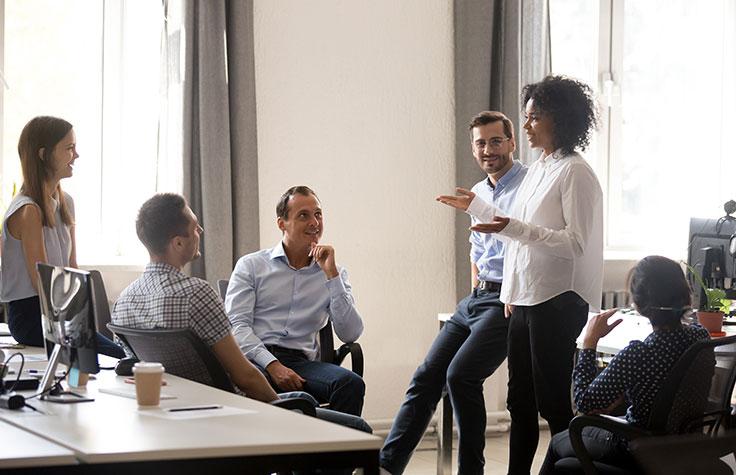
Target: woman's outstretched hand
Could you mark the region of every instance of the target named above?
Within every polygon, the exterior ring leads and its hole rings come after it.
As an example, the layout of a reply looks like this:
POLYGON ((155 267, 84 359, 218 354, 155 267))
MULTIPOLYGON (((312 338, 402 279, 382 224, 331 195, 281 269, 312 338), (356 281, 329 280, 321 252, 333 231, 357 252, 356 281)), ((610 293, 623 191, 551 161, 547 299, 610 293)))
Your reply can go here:
POLYGON ((461 188, 456 188, 456 191, 462 196, 448 195, 442 195, 437 197, 436 200, 442 203, 462 211, 467 211, 468 208, 475 196, 474 192, 461 188))
POLYGON ((493 216, 493 222, 489 223, 478 223, 468 228, 472 231, 484 233, 497 233, 503 230, 509 224, 510 218, 498 216, 493 216))

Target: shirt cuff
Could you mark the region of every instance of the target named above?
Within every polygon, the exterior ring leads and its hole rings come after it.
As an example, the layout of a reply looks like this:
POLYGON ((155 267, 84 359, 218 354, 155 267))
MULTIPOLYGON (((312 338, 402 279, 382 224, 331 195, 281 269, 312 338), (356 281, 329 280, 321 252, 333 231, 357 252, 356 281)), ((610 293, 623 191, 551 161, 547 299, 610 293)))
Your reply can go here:
POLYGON ((483 199, 476 195, 472 200, 470 204, 465 212, 470 215, 483 222, 486 217, 485 214, 488 214, 489 206, 483 199))
POLYGON ((266 366, 277 359, 274 355, 264 348, 264 349, 258 352, 254 358, 254 362, 259 366, 265 370, 266 366))
POLYGON ((578 364, 588 364, 595 361, 597 352, 593 349, 581 349, 579 352, 578 364))
POLYGON ((331 296, 341 295, 342 294, 347 293, 347 291, 340 275, 337 276, 331 279, 327 280, 326 285, 330 295, 331 296))
POLYGON ((524 227, 522 222, 518 220, 513 218, 509 218, 509 222, 505 228, 498 233, 498 234, 502 236, 515 237, 521 236, 523 233, 524 227))

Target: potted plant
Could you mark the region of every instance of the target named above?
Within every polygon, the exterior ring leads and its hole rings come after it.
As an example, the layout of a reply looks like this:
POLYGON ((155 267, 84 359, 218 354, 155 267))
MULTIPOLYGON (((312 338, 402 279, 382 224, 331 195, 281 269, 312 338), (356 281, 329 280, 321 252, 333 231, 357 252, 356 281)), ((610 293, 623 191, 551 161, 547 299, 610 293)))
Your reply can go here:
POLYGON ((715 288, 708 288, 702 279, 690 265, 685 264, 692 273, 703 289, 706 297, 705 302, 701 302, 701 309, 696 312, 698 318, 698 322, 702 325, 712 334, 717 334, 721 332, 724 315, 730 312, 730 308, 731 300, 725 298, 726 294, 724 290, 715 288))

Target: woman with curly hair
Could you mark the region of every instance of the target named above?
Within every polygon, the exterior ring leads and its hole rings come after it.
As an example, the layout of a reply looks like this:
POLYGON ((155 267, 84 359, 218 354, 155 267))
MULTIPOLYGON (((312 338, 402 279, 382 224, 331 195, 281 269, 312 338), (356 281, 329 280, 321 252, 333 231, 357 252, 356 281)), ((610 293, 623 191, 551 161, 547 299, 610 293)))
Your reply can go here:
POLYGON ((547 419, 552 435, 564 431, 573 417, 570 398, 571 376, 576 339, 586 322, 589 309, 597 310, 601 302, 603 255, 603 205, 601 188, 595 173, 578 151, 586 149, 598 124, 598 108, 591 89, 581 82, 567 77, 551 75, 522 89, 522 101, 527 120, 523 125, 532 148, 542 148, 541 156, 530 168, 518 191, 514 209, 509 217, 467 190, 457 189, 461 196, 439 196, 438 201, 470 213, 480 221, 470 230, 496 234, 507 246, 500 299, 506 304, 506 315, 511 318, 508 337, 508 355, 509 377, 507 405, 511 415, 509 474, 529 474, 539 438, 538 414, 547 419))
MULTIPOLYGON (((635 340, 617 354, 601 373, 597 372, 596 351, 598 341, 621 323, 621 318, 608 323, 615 310, 595 316, 588 327, 573 375, 575 404, 580 412, 591 414, 607 413, 624 400, 630 403, 625 418, 633 426, 646 427, 657 392, 674 365, 690 346, 699 340, 706 340, 711 337, 705 328, 696 323, 687 325, 682 322, 684 313, 691 306, 691 292, 680 265, 676 262, 661 256, 648 256, 640 261, 631 273, 629 286, 634 305, 638 312, 650 320, 653 331, 643 342, 635 340)), ((626 441, 606 430, 587 426, 582 433, 583 443, 594 460, 637 471, 626 441)), ((556 474, 554 463, 560 459, 575 456, 568 432, 564 431, 553 436, 540 475, 556 474)))

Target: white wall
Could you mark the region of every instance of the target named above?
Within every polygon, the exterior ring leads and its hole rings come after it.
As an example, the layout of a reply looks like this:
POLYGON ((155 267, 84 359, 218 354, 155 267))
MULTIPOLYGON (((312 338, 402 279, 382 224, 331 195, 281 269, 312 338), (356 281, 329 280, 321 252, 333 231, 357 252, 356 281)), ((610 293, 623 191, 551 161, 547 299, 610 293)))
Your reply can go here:
POLYGON ((274 246, 281 237, 275 223, 275 204, 279 196, 291 185, 307 184, 320 196, 325 214, 324 242, 335 246, 337 262, 348 269, 356 300, 367 327, 360 341, 365 351, 367 392, 364 418, 371 420, 393 417, 401 402, 412 373, 422 359, 438 330, 437 311, 451 311, 455 306, 453 212, 434 201, 434 196, 454 190, 453 56, 452 1, 404 1, 276 0, 256 2, 254 19, 258 133, 261 247, 274 246))

